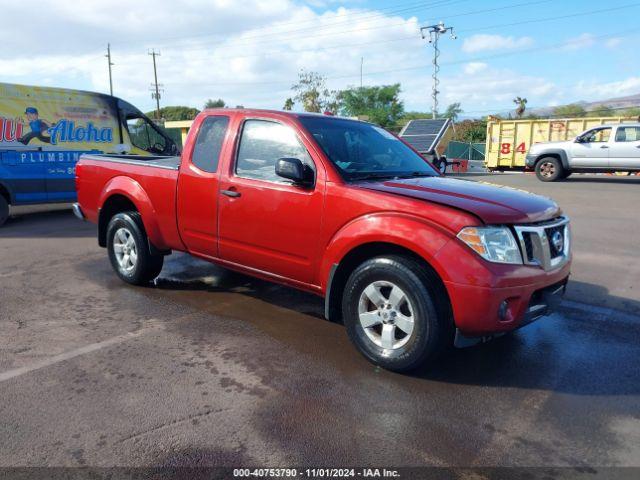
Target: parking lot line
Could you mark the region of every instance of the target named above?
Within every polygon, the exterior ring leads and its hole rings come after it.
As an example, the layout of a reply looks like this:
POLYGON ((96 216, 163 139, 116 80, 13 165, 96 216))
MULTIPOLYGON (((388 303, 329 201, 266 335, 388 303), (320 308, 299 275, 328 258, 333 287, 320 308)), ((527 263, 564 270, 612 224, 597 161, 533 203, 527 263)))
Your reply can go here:
POLYGON ((152 321, 138 330, 113 337, 103 341, 94 343, 44 359, 31 365, 25 366, 0 373, 0 383, 23 375, 86 354, 136 338, 158 328, 160 325, 152 321))

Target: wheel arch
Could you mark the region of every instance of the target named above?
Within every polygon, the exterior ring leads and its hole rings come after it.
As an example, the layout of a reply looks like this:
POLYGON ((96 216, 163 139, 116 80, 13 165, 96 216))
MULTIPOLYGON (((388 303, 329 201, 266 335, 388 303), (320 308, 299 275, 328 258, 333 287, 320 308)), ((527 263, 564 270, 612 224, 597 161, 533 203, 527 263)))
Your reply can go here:
POLYGON ((7 185, 0 181, 0 196, 2 196, 6 201, 9 205, 11 205, 13 201, 10 189, 7 185))
POLYGON ((148 239, 151 254, 168 253, 169 249, 166 245, 157 222, 155 210, 148 196, 142 187, 133 179, 126 177, 116 177, 106 185, 100 197, 98 219, 98 242, 101 247, 106 247, 106 234, 108 223, 114 215, 127 211, 135 211, 139 213, 148 239))
POLYGON ((357 266, 372 258, 392 255, 408 257, 426 270, 433 281, 437 292, 436 301, 443 302, 441 306, 451 312, 451 302, 442 277, 429 261, 415 251, 399 244, 385 241, 373 241, 358 245, 347 252, 339 261, 331 265, 325 291, 325 317, 329 320, 339 323, 343 322, 341 308, 342 296, 345 286, 350 275, 357 266))
POLYGON ((566 170, 570 170, 570 166, 568 161, 568 157, 565 151, 561 149, 549 149, 538 155, 535 162, 534 167, 543 159, 547 157, 552 157, 557 159, 561 161, 562 167, 566 170))

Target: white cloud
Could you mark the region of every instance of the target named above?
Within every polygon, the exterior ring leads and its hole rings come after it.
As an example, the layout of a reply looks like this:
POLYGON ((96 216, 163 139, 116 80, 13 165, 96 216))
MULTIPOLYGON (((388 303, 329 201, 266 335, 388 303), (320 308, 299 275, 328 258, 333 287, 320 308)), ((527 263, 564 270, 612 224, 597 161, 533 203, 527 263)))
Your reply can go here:
POLYGON ((623 80, 604 83, 595 83, 579 82, 576 86, 574 90, 579 95, 588 100, 602 100, 640 93, 640 77, 630 77, 623 80))
POLYGON ((486 63, 480 62, 471 62, 466 64, 465 64, 463 68, 463 72, 468 75, 471 75, 476 74, 487 69, 488 65, 486 63))
POLYGON ((534 42, 532 38, 527 36, 518 38, 511 36, 505 36, 494 34, 477 34, 465 39, 463 43, 462 50, 467 53, 475 53, 483 51, 499 50, 503 50, 523 48, 531 46, 534 42))
POLYGON ((596 43, 594 35, 589 33, 584 33, 576 37, 569 39, 563 47, 562 49, 568 51, 574 51, 590 47, 596 43))
POLYGON ((605 46, 608 48, 614 48, 621 44, 622 42, 622 38, 616 37, 609 39, 605 42, 605 46))

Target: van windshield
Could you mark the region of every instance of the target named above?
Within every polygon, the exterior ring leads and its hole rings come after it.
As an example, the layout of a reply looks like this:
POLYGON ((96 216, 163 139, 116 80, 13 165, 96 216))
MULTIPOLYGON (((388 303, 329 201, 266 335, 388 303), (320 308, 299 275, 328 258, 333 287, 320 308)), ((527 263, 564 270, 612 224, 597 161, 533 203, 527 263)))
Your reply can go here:
POLYGON ((428 176, 435 176, 439 175, 424 159, 392 134, 381 128, 371 124, 352 120, 318 116, 302 116, 298 119, 315 139, 326 155, 337 168, 345 180, 351 181, 384 178, 394 178, 428 176))
POLYGON ((160 155, 175 155, 178 151, 177 147, 173 141, 157 126, 150 121, 144 114, 134 107, 126 102, 119 100, 119 106, 123 122, 126 128, 133 146, 153 154, 160 155))

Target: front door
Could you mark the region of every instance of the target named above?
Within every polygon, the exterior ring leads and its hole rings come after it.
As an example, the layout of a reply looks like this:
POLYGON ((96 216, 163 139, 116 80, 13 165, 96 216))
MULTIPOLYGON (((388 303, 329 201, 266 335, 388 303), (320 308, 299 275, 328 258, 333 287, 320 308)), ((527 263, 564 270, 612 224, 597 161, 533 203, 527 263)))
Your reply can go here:
POLYGON ((195 125, 195 139, 191 148, 187 147, 183 153, 178 181, 177 202, 177 217, 179 221, 179 229, 182 240, 189 252, 208 257, 218 257, 217 235, 219 160, 225 153, 223 147, 228 130, 229 117, 222 115, 212 115, 204 118, 200 125, 195 125))
POLYGON ((581 135, 581 140, 573 143, 571 149, 571 167, 602 168, 608 167, 611 131, 612 127, 598 127, 587 132, 581 135))
POLYGON ((610 167, 616 167, 634 169, 640 169, 640 127, 636 126, 618 126, 614 141, 611 146, 610 155, 610 167))
POLYGON ((313 283, 317 263, 319 239, 322 223, 324 179, 323 172, 319 172, 306 148, 292 127, 274 121, 261 119, 248 119, 243 124, 234 164, 227 178, 223 179, 220 186, 219 241, 220 257, 224 260, 305 283, 313 283), (294 185, 274 173, 277 159, 285 157, 299 159, 315 172, 316 181, 312 187, 302 187, 294 185))

